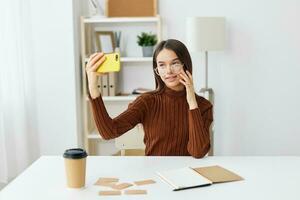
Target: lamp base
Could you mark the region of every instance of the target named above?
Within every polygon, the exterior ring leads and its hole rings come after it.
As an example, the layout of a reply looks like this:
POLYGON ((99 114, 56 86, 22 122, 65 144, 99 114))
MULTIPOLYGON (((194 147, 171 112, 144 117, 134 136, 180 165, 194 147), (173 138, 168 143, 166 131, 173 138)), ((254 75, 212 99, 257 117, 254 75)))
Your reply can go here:
MULTIPOLYGON (((202 93, 205 98, 209 101, 210 101, 211 104, 214 105, 214 92, 212 88, 201 88, 199 92, 202 93)), ((213 156, 214 154, 214 134, 213 123, 212 123, 209 130, 210 134, 210 139, 211 147, 208 153, 209 156, 213 156)))

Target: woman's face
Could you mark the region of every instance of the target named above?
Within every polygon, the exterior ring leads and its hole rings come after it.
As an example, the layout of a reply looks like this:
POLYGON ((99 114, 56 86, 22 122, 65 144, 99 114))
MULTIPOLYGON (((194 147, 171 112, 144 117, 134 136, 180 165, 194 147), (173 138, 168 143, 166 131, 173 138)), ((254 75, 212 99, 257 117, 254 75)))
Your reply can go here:
POLYGON ((184 86, 179 82, 180 78, 179 73, 184 70, 183 69, 183 65, 179 59, 174 51, 167 49, 162 49, 164 50, 160 51, 156 58, 157 66, 156 70, 155 68, 156 73, 160 76, 162 80, 168 88, 170 88, 174 90, 179 90, 183 89, 184 86))

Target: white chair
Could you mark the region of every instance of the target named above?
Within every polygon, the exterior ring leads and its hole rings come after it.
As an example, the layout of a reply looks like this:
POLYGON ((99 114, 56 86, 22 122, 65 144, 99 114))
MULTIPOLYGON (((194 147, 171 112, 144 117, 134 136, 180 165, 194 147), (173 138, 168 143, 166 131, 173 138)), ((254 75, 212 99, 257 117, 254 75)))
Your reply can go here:
POLYGON ((144 155, 145 145, 143 141, 144 137, 143 125, 139 124, 137 126, 121 136, 115 139, 115 147, 121 151, 121 156, 130 155, 144 155))
MULTIPOLYGON (((131 155, 129 156, 140 155, 145 155, 145 145, 143 141, 144 137, 143 125, 139 124, 135 127, 135 128, 131 130, 119 137, 115 139, 115 144, 116 148, 120 150, 122 156, 131 155)), ((213 145, 214 140, 213 135, 213 123, 210 128, 210 132, 211 148, 209 152, 208 152, 206 156, 214 156, 213 145)))

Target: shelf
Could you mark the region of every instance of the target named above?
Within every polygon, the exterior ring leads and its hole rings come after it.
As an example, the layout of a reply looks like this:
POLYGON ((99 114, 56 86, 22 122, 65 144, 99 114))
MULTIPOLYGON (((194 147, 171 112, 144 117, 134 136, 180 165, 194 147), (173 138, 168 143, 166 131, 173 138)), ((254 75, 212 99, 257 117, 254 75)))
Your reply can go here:
POLYGON ((105 96, 103 97, 103 101, 132 101, 136 99, 138 95, 129 95, 127 96, 105 96))
POLYGON ((160 19, 159 16, 153 17, 111 17, 99 16, 96 16, 92 17, 87 17, 83 19, 83 22, 86 23, 130 23, 147 22, 154 23, 159 22, 160 19))
MULTIPOLYGON (((120 61, 124 63, 135 62, 152 62, 152 59, 154 58, 150 57, 121 57, 121 60, 120 61)), ((85 58, 85 62, 87 63, 89 59, 90 58, 85 58)))
POLYGON ((121 62, 152 62, 153 58, 151 57, 121 57, 121 62))
MULTIPOLYGON (((129 95, 127 96, 103 96, 102 98, 104 102, 113 102, 128 101, 132 101, 136 99, 139 95, 129 95)), ((90 98, 86 97, 86 100, 89 101, 89 99, 90 98)))

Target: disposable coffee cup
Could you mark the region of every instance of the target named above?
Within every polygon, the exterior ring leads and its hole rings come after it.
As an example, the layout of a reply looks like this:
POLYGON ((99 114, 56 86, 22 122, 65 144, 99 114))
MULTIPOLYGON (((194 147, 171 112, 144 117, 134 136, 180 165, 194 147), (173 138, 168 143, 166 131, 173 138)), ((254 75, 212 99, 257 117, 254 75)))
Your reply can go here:
POLYGON ((75 148, 73 149, 69 149, 65 151, 63 155, 65 162, 65 167, 67 182, 67 186, 70 188, 81 188, 85 186, 86 163, 86 160, 87 154, 85 150, 79 148, 75 148))

